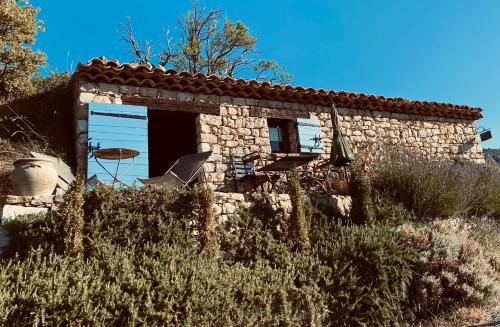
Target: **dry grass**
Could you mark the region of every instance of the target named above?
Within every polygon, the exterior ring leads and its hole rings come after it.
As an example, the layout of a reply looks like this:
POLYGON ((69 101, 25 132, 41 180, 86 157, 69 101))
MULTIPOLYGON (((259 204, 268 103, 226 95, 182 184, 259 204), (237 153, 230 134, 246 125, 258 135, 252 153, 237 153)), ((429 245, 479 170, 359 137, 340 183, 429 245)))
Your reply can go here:
POLYGON ((477 306, 467 307, 458 307, 446 313, 443 313, 433 317, 425 321, 421 321, 410 326, 415 327, 453 327, 480 326, 497 321, 500 314, 500 305, 494 305, 490 306, 485 306, 481 307, 477 306))
POLYGON ((475 217, 470 219, 470 226, 471 224, 470 233, 471 237, 484 247, 484 249, 494 254, 498 257, 500 262, 500 220, 497 220, 486 217, 475 217))
POLYGON ((446 327, 469 326, 474 326, 483 324, 491 322, 491 316, 489 312, 490 308, 478 307, 459 307, 445 314, 437 316, 427 321, 418 323, 415 327, 446 327))
POLYGON ((374 189, 387 195, 394 200, 401 203, 409 210, 414 212, 420 220, 429 220, 464 215, 485 215, 500 216, 500 170, 498 166, 471 163, 469 162, 457 163, 441 160, 428 160, 417 155, 409 155, 403 152, 395 152, 378 165, 372 180, 374 189))

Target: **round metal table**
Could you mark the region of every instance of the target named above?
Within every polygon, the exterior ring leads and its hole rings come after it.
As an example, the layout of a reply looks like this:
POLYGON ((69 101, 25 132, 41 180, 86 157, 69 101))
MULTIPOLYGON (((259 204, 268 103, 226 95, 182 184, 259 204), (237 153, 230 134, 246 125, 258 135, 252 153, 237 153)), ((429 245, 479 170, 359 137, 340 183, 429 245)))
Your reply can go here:
POLYGON ((132 159, 129 164, 122 173, 123 174, 125 172, 133 165, 135 157, 139 156, 140 152, 136 150, 132 149, 122 148, 107 148, 103 149, 100 149, 93 152, 93 156, 95 157, 96 161, 113 179, 112 186, 114 187, 115 181, 123 185, 128 186, 118 179, 118 172, 120 165, 121 161, 125 159, 132 159), (107 160, 117 160, 117 164, 116 169, 114 175, 107 169, 104 166, 98 159, 107 160))

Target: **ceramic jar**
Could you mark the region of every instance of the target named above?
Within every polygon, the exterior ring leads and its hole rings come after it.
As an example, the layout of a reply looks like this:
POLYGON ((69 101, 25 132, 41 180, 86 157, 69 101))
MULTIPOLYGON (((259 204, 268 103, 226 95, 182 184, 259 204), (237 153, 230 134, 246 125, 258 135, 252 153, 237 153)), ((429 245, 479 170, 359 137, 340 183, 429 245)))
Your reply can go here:
POLYGON ((21 159, 14 162, 15 167, 10 176, 10 179, 13 190, 13 195, 27 196, 30 195, 51 195, 54 191, 56 187, 58 179, 58 173, 53 165, 53 161, 48 159, 30 158, 24 158, 26 159, 21 159))

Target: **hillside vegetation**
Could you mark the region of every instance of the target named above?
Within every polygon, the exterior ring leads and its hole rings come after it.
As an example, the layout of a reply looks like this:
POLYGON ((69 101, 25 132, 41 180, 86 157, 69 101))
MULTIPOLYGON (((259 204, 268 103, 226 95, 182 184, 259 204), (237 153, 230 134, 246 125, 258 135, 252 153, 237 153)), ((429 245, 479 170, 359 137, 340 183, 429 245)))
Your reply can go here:
POLYGON ((457 307, 483 310, 500 299, 500 237, 498 219, 500 197, 497 196, 500 172, 489 166, 440 164, 396 156, 368 176, 360 169, 354 173, 352 187, 360 198, 351 218, 336 217, 315 203, 313 195, 308 200, 296 195, 296 212, 291 219, 273 208, 264 196, 249 208, 242 208, 224 224, 218 224, 211 208, 214 199, 211 191, 200 187, 190 190, 162 189, 146 187, 116 190, 104 186, 82 196, 82 184, 74 184, 61 211, 42 217, 28 217, 4 225, 11 238, 0 266, 0 322, 6 326, 33 325, 81 325, 152 326, 175 325, 258 326, 269 325, 312 326, 412 326, 423 323, 435 315, 450 315, 457 307), (474 198, 482 201, 458 203, 465 198, 474 198), (427 178, 421 176, 420 169, 427 169, 427 178), (403 192, 414 195, 408 202, 403 192), (481 180, 486 168, 489 178, 481 180))
POLYGON ((500 149, 494 149, 486 148, 484 149, 483 150, 484 154, 487 161, 495 162, 499 164, 500 164, 500 149))
POLYGON ((29 152, 33 151, 59 157, 71 165, 73 161, 73 142, 74 136, 71 91, 69 87, 69 74, 53 74, 43 78, 34 78, 31 82, 32 91, 24 94, 8 102, 3 102, 0 98, 0 206, 2 206, 8 191, 8 178, 13 168, 13 162, 19 159, 29 157, 29 152))

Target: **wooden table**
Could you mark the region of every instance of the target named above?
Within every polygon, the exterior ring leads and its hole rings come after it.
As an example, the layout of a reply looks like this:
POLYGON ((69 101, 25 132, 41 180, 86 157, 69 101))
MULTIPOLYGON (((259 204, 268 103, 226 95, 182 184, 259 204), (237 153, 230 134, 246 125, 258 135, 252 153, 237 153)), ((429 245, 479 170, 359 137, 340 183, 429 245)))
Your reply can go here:
MULTIPOLYGON (((291 169, 306 165, 318 157, 318 154, 301 154, 295 153, 291 154, 272 154, 271 157, 272 162, 256 170, 265 173, 275 173, 277 178, 273 181, 272 186, 272 190, 279 190, 281 186, 284 192, 286 192, 287 185, 286 183, 280 186, 280 181, 284 182, 288 180, 287 173, 289 173, 291 169)), ((302 174, 304 174, 307 170, 305 168, 302 174)))
POLYGON ((108 148, 104 149, 100 149, 93 152, 93 156, 95 157, 96 161, 113 179, 112 186, 114 187, 115 181, 123 185, 128 186, 118 179, 118 172, 120 164, 123 159, 132 159, 131 161, 123 173, 131 167, 134 162, 135 157, 139 156, 140 152, 136 150, 132 149, 120 148, 108 148), (100 163, 98 159, 109 160, 117 160, 117 164, 116 169, 114 175, 100 163))
POLYGON ((258 169, 258 171, 262 171, 273 172, 271 171, 280 172, 285 172, 289 171, 293 168, 305 165, 317 158, 319 154, 288 154, 284 155, 280 155, 276 156, 273 162, 258 169))

